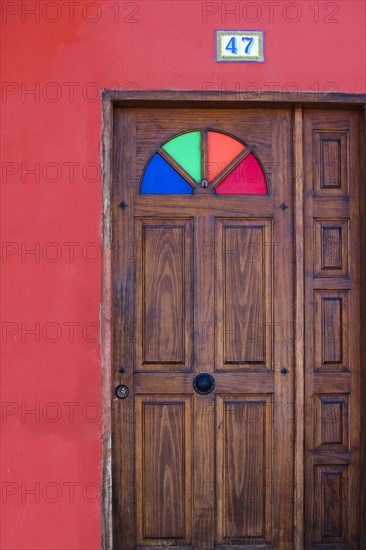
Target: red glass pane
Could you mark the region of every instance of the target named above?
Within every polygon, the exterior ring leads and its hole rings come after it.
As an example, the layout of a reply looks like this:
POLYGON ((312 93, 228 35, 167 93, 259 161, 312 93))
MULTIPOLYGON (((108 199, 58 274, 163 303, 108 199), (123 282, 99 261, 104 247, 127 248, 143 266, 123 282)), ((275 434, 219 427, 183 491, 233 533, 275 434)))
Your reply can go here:
POLYGON ((216 188, 216 193, 221 194, 267 194, 267 187, 264 173, 260 164, 254 155, 251 153, 243 159, 222 181, 216 188))
POLYGON ((232 162, 236 156, 244 150, 245 146, 237 140, 225 134, 219 132, 209 131, 207 135, 207 153, 208 157, 207 176, 208 181, 210 182, 232 162))

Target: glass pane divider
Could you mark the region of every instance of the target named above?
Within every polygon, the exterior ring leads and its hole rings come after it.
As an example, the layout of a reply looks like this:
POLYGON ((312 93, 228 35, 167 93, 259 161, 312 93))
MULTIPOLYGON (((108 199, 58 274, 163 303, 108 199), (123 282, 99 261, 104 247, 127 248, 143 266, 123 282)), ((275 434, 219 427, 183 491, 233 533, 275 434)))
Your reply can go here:
POLYGON ((181 165, 176 162, 164 149, 159 149, 157 152, 182 176, 194 189, 196 187, 197 183, 184 169, 181 165))
POLYGON ((226 178, 238 164, 248 156, 248 155, 253 152, 248 148, 246 147, 242 152, 237 155, 229 165, 222 171, 216 177, 212 182, 212 187, 216 188, 215 187, 220 184, 222 180, 226 178))

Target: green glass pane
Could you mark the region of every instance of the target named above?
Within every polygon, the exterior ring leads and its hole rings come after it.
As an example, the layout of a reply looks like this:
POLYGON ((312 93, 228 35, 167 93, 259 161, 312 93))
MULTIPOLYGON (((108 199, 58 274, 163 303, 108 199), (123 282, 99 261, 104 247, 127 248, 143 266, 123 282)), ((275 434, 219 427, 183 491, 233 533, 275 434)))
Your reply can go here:
POLYGON ((163 149, 193 178, 199 183, 201 180, 201 131, 192 131, 173 138, 163 145, 163 149))

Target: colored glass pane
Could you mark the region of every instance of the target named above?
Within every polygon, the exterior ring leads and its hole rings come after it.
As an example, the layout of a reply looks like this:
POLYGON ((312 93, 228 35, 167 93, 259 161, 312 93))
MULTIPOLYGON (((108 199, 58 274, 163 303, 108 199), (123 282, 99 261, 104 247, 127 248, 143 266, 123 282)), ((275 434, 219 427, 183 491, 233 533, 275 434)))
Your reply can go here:
POLYGON ((158 153, 155 153, 146 167, 141 186, 141 193, 152 194, 192 194, 193 190, 192 186, 158 153))
POLYGON ((234 159, 239 154, 246 148, 242 143, 228 135, 219 132, 209 131, 207 135, 207 155, 208 159, 207 174, 207 178, 209 182, 213 181, 219 173, 221 173, 234 159))
POLYGON ((200 183, 201 179, 201 131, 192 131, 173 138, 163 145, 163 149, 195 180, 200 183))
POLYGON ((216 193, 221 194, 267 194, 267 187, 264 173, 260 164, 254 155, 250 153, 230 172, 216 188, 216 193))

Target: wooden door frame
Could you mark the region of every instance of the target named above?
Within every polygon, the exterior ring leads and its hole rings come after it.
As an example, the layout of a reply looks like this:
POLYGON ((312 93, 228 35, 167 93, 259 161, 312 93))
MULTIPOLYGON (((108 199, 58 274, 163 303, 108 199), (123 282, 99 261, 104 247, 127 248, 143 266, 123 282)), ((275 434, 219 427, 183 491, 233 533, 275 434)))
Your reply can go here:
MULTIPOLYGON (((230 108, 286 107, 293 110, 294 214, 295 245, 303 251, 304 245, 302 239, 304 232, 303 199, 304 188, 303 167, 303 108, 340 109, 348 108, 360 111, 360 173, 363 184, 360 201, 366 213, 366 94, 301 92, 221 91, 173 91, 167 90, 149 91, 107 90, 102 92, 102 123, 101 160, 103 184, 102 199, 102 282, 101 329, 102 409, 102 469, 101 490, 102 532, 101 549, 113 550, 112 465, 112 375, 112 225, 111 197, 113 182, 113 113, 115 107, 134 108, 142 107, 157 108, 218 108, 224 110, 230 108)), ((294 383, 295 410, 300 411, 295 427, 295 454, 294 477, 297 490, 294 508, 294 547, 298 550, 303 550, 304 519, 303 514, 304 484, 304 425, 302 412, 304 407, 304 340, 295 334, 294 351, 296 379, 294 383)), ((295 287, 295 308, 294 317, 295 327, 304 326, 304 275, 303 262, 295 262, 294 273, 297 283, 295 287)), ((362 484, 362 513, 366 514, 366 473, 363 467, 362 484)), ((362 343, 366 341, 366 307, 361 308, 362 343)), ((364 215, 361 219, 361 246, 366 247, 366 220, 364 215)), ((366 253, 361 258, 362 279, 366 281, 366 253)), ((361 411, 363 432, 366 436, 366 405, 361 411)), ((363 454, 362 465, 366 466, 366 437, 363 437, 363 454)), ((361 351, 361 364, 366 364, 366 345, 361 351)), ((366 374, 362 369, 362 388, 366 391, 366 374)), ((363 527, 362 540, 366 548, 366 527, 363 527)), ((362 303, 366 303, 364 290, 362 303)))

